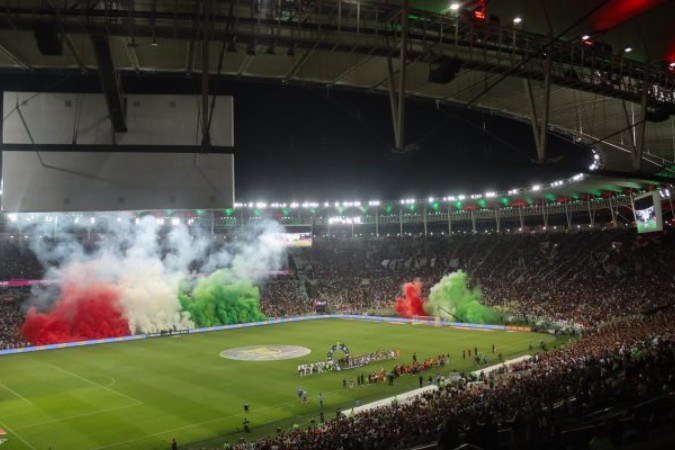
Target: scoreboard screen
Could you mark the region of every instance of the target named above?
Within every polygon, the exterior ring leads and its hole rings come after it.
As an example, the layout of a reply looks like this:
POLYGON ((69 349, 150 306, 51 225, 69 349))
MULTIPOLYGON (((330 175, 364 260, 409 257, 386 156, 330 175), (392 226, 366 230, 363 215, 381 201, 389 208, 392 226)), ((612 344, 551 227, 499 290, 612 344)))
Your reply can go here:
POLYGON ((658 191, 654 191, 648 193, 642 194, 634 198, 634 211, 638 234, 662 231, 663 229, 661 202, 660 195, 658 191))

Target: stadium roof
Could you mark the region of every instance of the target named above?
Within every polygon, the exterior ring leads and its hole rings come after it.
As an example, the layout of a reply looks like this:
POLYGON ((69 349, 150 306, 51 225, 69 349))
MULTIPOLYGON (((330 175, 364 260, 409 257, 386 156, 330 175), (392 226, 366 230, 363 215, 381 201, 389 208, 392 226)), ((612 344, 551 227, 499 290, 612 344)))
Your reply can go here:
MULTIPOLYGON (((673 113, 675 77, 675 27, 675 3, 662 0, 543 0, 485 1, 486 20, 477 21, 468 16, 481 6, 481 0, 462 1, 458 11, 450 10, 450 1, 412 0, 410 6, 405 89, 408 96, 473 107, 530 122, 533 115, 550 130, 600 150, 604 169, 653 172, 675 160, 675 120, 673 113), (546 74, 551 82, 549 113, 546 118, 546 74), (430 71, 441 71, 441 82, 430 82, 430 71), (555 43, 547 37, 549 20, 555 43)), ((199 74, 205 66, 212 76, 249 77, 362 89, 387 94, 399 78, 402 11, 398 4, 333 0, 319 2, 187 1, 160 2, 149 0, 110 2, 29 0, 8 4, 2 11, 0 25, 0 78, 19 71, 27 91, 35 89, 30 80, 52 74, 51 86, 57 86, 61 77, 98 71, 105 93, 123 94, 123 86, 117 86, 117 72, 199 74), (210 30, 208 52, 201 50, 204 29, 210 30)))

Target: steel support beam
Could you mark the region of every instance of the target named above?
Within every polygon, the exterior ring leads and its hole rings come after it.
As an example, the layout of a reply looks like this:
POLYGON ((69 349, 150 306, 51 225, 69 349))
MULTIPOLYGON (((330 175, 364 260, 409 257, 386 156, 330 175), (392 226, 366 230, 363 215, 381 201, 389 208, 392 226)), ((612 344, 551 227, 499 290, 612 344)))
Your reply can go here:
POLYGON ((212 0, 203 0, 203 7, 202 48, 202 66, 201 83, 202 105, 201 122, 202 120, 202 146, 205 151, 209 149, 211 145, 210 133, 209 90, 210 54, 209 50, 212 20, 211 19, 212 0))
POLYGON ((127 132, 126 119, 126 110, 119 83, 119 79, 117 75, 112 56, 108 36, 99 34, 92 34, 91 37, 92 44, 97 62, 100 83, 104 93, 113 130, 118 133, 127 132))
POLYGON ((544 78, 544 106, 542 123, 539 130, 540 131, 539 146, 537 149, 538 157, 538 162, 541 163, 545 162, 547 154, 548 134, 548 129, 550 109, 551 85, 552 57, 553 50, 548 48, 546 59, 544 78))
POLYGON ((637 135, 636 143, 633 155, 633 169, 636 171, 640 171, 642 166, 642 160, 646 131, 646 126, 647 104, 649 88, 649 72, 645 71, 643 83, 643 88, 641 102, 640 122, 638 122, 636 131, 637 135))
POLYGON ((406 79, 406 67, 409 25, 408 16, 408 0, 403 0, 401 8, 401 30, 400 69, 399 74, 397 124, 395 139, 397 152, 403 152, 405 145, 404 125, 405 121, 405 101, 406 79))
POLYGON ((7 48, 4 45, 0 44, 0 53, 2 53, 16 65, 25 70, 29 71, 33 70, 31 66, 7 48))

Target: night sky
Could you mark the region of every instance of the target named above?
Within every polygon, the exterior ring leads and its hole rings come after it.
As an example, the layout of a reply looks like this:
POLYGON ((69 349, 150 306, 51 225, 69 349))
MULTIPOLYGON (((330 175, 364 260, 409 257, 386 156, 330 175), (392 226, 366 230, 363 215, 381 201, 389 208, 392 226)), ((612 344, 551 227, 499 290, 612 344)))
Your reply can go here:
POLYGON ((303 201, 393 199, 482 192, 490 190, 504 190, 552 180, 588 169, 591 158, 590 152, 557 138, 551 140, 550 153, 555 162, 543 165, 535 164, 536 155, 530 126, 513 121, 465 109, 437 108, 434 102, 408 100, 406 114, 406 141, 414 150, 402 155, 392 153, 394 138, 387 95, 310 86, 283 86, 279 83, 239 82, 229 86, 235 102, 235 178, 237 201, 303 201))

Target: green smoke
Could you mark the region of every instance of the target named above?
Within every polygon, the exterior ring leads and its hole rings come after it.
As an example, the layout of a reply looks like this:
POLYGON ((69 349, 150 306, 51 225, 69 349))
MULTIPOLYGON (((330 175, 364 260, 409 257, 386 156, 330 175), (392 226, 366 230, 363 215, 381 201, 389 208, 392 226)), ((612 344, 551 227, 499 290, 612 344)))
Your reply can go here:
POLYGON ((228 273, 224 270, 219 270, 206 277, 198 280, 190 292, 188 287, 184 283, 181 287, 179 298, 183 310, 190 313, 190 317, 196 327, 206 327, 260 321, 266 318, 260 310, 260 290, 247 280, 231 280, 228 273))
POLYGON ((480 303, 481 297, 480 289, 471 289, 467 287, 467 274, 460 270, 444 276, 436 285, 431 288, 429 299, 424 306, 427 313, 431 315, 439 316, 450 321, 485 324, 492 323, 499 323, 500 314, 480 303))

